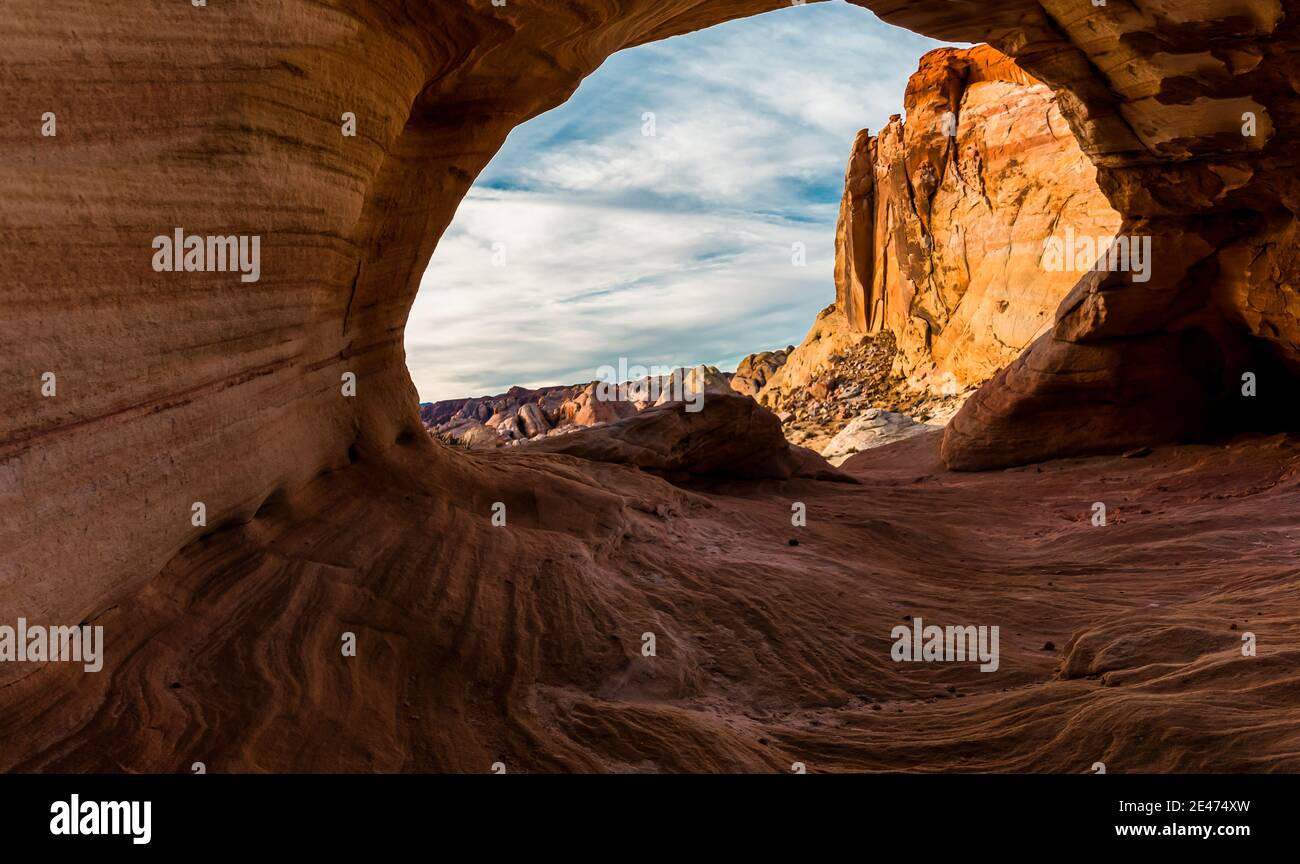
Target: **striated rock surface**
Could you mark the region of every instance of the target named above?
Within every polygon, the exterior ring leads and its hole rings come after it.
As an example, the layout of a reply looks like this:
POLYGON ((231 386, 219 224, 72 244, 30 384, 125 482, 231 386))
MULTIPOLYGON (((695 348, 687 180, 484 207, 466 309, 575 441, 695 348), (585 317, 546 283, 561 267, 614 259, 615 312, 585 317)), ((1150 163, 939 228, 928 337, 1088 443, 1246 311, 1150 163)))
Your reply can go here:
MULTIPOLYGON (((4 664, 0 676, 0 769, 180 771, 199 757, 213 770, 484 771, 498 759, 521 771, 786 771, 795 759, 817 770, 1084 770, 1102 754, 1115 771, 1298 770, 1294 505, 1296 454, 1288 439, 1160 449, 1144 460, 1090 459, 974 476, 945 472, 928 435, 856 455, 844 465, 872 486, 769 479, 696 492, 617 465, 522 452, 482 455, 441 447, 424 434, 401 346, 406 315, 433 250, 465 192, 514 126, 563 102, 613 51, 787 5, 783 0, 576 0, 562 4, 397 3, 81 4, 75 13, 37 0, 9 0, 0 19, 6 62, 0 226, 11 251, 0 335, 0 619, 102 624, 109 635, 102 674, 58 664, 4 664), (999 622, 1008 635, 998 676, 950 666, 903 669, 889 659, 889 631, 906 614, 943 622, 999 622), (150 240, 175 230, 261 237, 261 280, 248 284, 229 272, 155 273, 150 240), (1219 639, 1186 638, 1250 623, 1262 653, 1248 659, 1219 639), (1091 501, 1123 489, 1105 534, 1087 524, 1091 501), (656 664, 642 663, 639 637, 650 628, 661 634, 656 664), (792 547, 791 501, 815 514, 792 547), (339 658, 340 633, 358 635, 359 662, 339 658), (57 114, 58 135, 40 136, 42 113, 57 114), (492 526, 493 504, 506 504, 508 525, 492 526), (345 111, 357 119, 356 137, 341 134, 345 111)), ((1261 407, 1285 390, 1300 354, 1297 284, 1296 1, 1124 2, 857 0, 890 21, 943 39, 990 42, 1051 89, 1125 232, 1152 234, 1160 267, 1140 286, 1118 274, 1078 281, 1046 334, 973 397, 943 435, 949 465, 998 467, 1140 439, 1183 437, 1221 416, 1240 423, 1240 373, 1258 367, 1261 407)), ((934 158, 908 181, 924 193, 943 184, 934 158)))

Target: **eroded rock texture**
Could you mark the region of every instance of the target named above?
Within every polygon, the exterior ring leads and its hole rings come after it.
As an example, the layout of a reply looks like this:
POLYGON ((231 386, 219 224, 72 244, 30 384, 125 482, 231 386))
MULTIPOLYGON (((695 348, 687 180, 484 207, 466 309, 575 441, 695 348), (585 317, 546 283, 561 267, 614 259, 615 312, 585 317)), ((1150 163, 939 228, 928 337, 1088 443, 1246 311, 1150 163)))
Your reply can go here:
POLYGON ((1056 307, 1079 279, 1079 273, 1043 269, 1044 239, 1068 228, 1081 235, 1111 237, 1121 222, 1096 184, 1096 169, 1078 146, 1049 89, 991 47, 984 45, 967 50, 941 49, 925 56, 906 90, 906 123, 897 115, 877 135, 859 134, 849 163, 837 237, 836 306, 855 332, 893 331, 898 344, 897 371, 934 390, 984 383, 1052 325, 1056 307))
POLYGON ((1121 218, 1120 234, 1152 237, 1153 277, 1138 285, 1127 272, 1095 273, 1081 279, 1057 311, 1055 325, 975 397, 951 424, 943 445, 948 465, 963 468, 993 467, 1055 456, 1210 434, 1238 423, 1291 423, 1291 417, 1252 417, 1260 404, 1241 402, 1241 376, 1249 371, 1270 382, 1277 412, 1300 353, 1297 326, 1295 227, 1296 47, 1297 5, 1289 0, 1086 4, 1060 0, 1019 0, 988 8, 978 23, 961 10, 936 3, 872 2, 885 19, 947 38, 988 41, 1056 91, 1062 113, 1098 169, 1098 183, 1121 218))
POLYGON ((95 4, 67 18, 51 17, 46 3, 8 3, 0 29, 7 50, 5 150, 1 226, 14 256, 6 291, 0 483, 8 552, 0 578, 7 604, 74 620, 107 605, 122 586, 142 584, 196 537, 190 507, 203 501, 209 527, 247 523, 266 503, 330 471, 413 448, 428 472, 447 456, 412 444, 424 437, 402 349, 406 316, 433 248, 470 184, 515 125, 563 101, 614 50, 776 7, 777 0, 619 4, 596 0, 571 3, 389 2, 174 4, 131 10, 95 4), (191 233, 260 235, 261 281, 243 284, 236 273, 154 273, 152 239, 179 226, 191 233), (41 374, 57 375, 57 397, 41 397, 41 374), (55 112, 58 135, 40 136, 42 113, 55 112), (356 397, 341 396, 341 377, 356 374, 356 397), (345 111, 356 115, 356 137, 342 136, 345 111))
MULTIPOLYGON (((0 224, 8 256, 0 401, 0 619, 104 625, 107 655, 102 674, 58 664, 0 666, 0 768, 176 771, 200 759, 212 770, 484 770, 499 758, 518 770, 787 770, 793 758, 821 768, 1082 770, 1099 756, 1128 770, 1295 768, 1294 644, 1291 523, 1296 458, 1286 445, 1176 451, 1126 472, 1151 515, 1099 540, 1080 515, 1080 490, 1109 471, 1104 461, 960 479, 944 472, 926 435, 848 463, 879 487, 773 479, 694 491, 627 467, 529 453, 469 457, 431 443, 422 431, 401 345, 407 311, 437 240, 469 185, 514 126, 559 103, 614 50, 785 5, 777 0, 513 0, 504 8, 469 0, 80 5, 74 14, 35 0, 9 0, 0 21, 4 57, 0 224), (943 622, 1000 621, 1018 633, 995 680, 964 667, 902 669, 888 659, 889 626, 913 613, 943 622), (235 273, 155 273, 151 239, 179 227, 191 232, 261 236, 261 281, 242 284, 235 273), (1247 661, 1220 634, 1249 617, 1271 655, 1247 661), (1268 541, 1225 593, 1222 562, 1241 562, 1238 532, 1268 541), (799 547, 787 546, 792 499, 817 513, 799 547), (1217 520, 1213 544, 1189 534, 1189 514, 1217 520), (640 635, 660 633, 658 664, 641 663, 640 635), (1067 676, 1042 643, 1069 644, 1067 676), (358 636, 358 658, 340 657, 340 634, 358 636), (39 135, 44 112, 57 115, 57 136, 39 135), (942 696, 952 686, 969 695, 956 710, 942 696), (355 114, 357 136, 341 135, 344 112, 355 114), (507 526, 489 522, 495 503, 506 504, 507 526), (45 372, 57 377, 57 395, 41 395, 45 372), (1204 638, 1159 640, 1172 627, 1204 638), (1107 647, 1140 634, 1134 650, 1107 647)), ((973 401, 946 436, 945 455, 954 466, 997 465, 1193 429, 1257 337, 1288 361, 1300 345, 1294 293, 1295 4, 1253 0, 956 4, 941 0, 870 0, 887 20, 939 37, 992 43, 1053 89, 1125 230, 1151 230, 1164 263, 1145 287, 1110 278, 1081 283, 1049 332, 973 401), (1244 110, 1258 114, 1258 135, 1240 135, 1244 110)))

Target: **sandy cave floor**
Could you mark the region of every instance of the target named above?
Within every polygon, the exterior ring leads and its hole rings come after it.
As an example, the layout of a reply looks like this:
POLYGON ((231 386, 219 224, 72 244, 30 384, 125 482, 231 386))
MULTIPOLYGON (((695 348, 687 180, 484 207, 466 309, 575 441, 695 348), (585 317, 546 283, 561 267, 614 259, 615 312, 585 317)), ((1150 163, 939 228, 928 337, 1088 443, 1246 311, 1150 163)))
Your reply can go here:
POLYGON ((112 640, 104 675, 88 676, 50 664, 10 684, 0 706, 0 770, 186 771, 197 760, 213 771, 486 771, 499 760, 511 771, 789 771, 796 761, 818 771, 1092 771, 1243 771, 1300 771, 1300 445, 1286 436, 1238 440, 1226 446, 1166 447, 1143 458, 1098 457, 978 474, 948 473, 938 460, 936 434, 857 455, 844 466, 862 485, 801 481, 722 483, 683 489, 629 468, 526 453, 466 453, 420 442, 321 476, 303 490, 271 501, 247 524, 226 528, 189 547, 146 587, 95 616, 112 640), (909 616, 940 625, 999 625, 1001 667, 987 674, 974 663, 895 663, 890 630, 909 616), (790 526, 791 503, 807 504, 807 527, 790 526), (340 656, 344 632, 357 634, 357 657, 340 656), (490 525, 495 501, 507 505, 507 526, 490 525), (1090 523, 1096 501, 1107 504, 1108 525, 1090 523), (656 634, 656 657, 641 656, 644 633, 656 634), (1255 636, 1258 656, 1242 656, 1245 633, 1255 636))

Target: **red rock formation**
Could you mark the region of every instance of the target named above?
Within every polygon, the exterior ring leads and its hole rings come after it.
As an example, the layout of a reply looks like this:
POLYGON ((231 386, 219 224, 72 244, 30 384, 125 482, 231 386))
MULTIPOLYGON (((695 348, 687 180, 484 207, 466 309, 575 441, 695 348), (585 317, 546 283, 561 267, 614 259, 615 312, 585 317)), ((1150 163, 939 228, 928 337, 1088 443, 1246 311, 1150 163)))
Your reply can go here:
POLYGON ((902 390, 917 389, 932 397, 953 396, 988 381, 1052 326, 1055 310, 1080 279, 1074 268, 1044 269, 1045 241, 1051 237, 1111 238, 1121 222, 1097 184, 1095 167, 1080 149, 1050 89, 993 48, 983 45, 968 49, 938 49, 923 57, 905 92, 906 123, 896 115, 879 134, 859 133, 848 165, 837 233, 836 304, 821 314, 785 369, 773 377, 760 398, 780 408, 805 391, 813 396, 836 371, 836 359, 851 355, 865 334, 892 333, 895 349, 893 373, 907 382, 902 390))
POLYGON ((1096 169, 1080 150, 1049 89, 991 47, 984 45, 969 49, 941 49, 927 54, 910 80, 905 99, 907 122, 896 116, 878 135, 859 134, 849 163, 837 237, 836 302, 855 332, 893 331, 898 345, 898 372, 931 389, 984 383, 1051 326, 1055 309, 1078 280, 1076 272, 1047 272, 1041 264, 1045 239, 1067 229, 1080 235, 1111 237, 1121 222, 1096 184, 1096 169))
POLYGON ((775 351, 764 351, 744 357, 737 366, 737 371, 730 377, 730 386, 736 393, 756 397, 777 372, 782 368, 794 350, 794 345, 775 351))
MULTIPOLYGON (((405 319, 428 259, 466 190, 514 126, 558 104, 613 51, 787 4, 778 0, 610 0, 403 3, 83 4, 74 16, 34 0, 9 0, 0 24, 7 65, 0 216, 9 256, 0 399, 0 620, 91 621, 107 628, 105 671, 93 676, 61 664, 0 667, 0 769, 176 770, 200 758, 214 770, 484 770, 498 758, 521 770, 786 770, 794 758, 820 769, 1082 770, 1104 751, 1128 770, 1296 770, 1294 627, 1288 497, 1295 459, 1283 443, 1178 450, 1123 468, 1138 504, 1101 539, 1078 515, 1114 465, 1105 460, 962 478, 942 471, 927 437, 850 459, 873 486, 770 480, 688 491, 628 467, 521 453, 477 457, 437 446, 423 433, 401 346, 405 319), (901 669, 888 658, 888 629, 905 615, 1003 624, 1012 633, 999 678, 962 667, 901 669), (221 272, 154 272, 150 241, 175 229, 261 237, 261 281, 221 272), (1244 659, 1214 633, 1249 618, 1272 654, 1244 659), (792 500, 813 513, 799 547, 789 547, 792 500), (658 663, 642 663, 639 638, 660 633, 658 663), (358 635, 359 658, 339 657, 342 632, 358 635), (1070 644, 1066 670, 1040 644, 1070 644), (1242 537, 1269 540, 1243 562, 1242 537), (56 114, 57 136, 40 135, 43 113, 56 114), (1207 638, 1160 638, 1175 627, 1207 638), (1223 561, 1239 567, 1225 589, 1223 561), (497 502, 510 522, 492 526, 497 502)), ((949 463, 974 468, 1117 444, 1134 428, 1169 437, 1200 424, 1256 337, 1290 361, 1300 352, 1294 253, 1297 2, 1131 3, 864 1, 888 20, 939 37, 992 43, 1053 89, 1125 230, 1151 230, 1166 266, 1143 288, 1108 278, 1080 284, 1049 332, 976 398, 945 436, 949 463), (1240 135, 1243 110, 1257 114, 1258 135, 1240 135)))
MULTIPOLYGON (((591 386, 575 385, 529 389, 517 386, 498 396, 442 401, 420 405, 420 419, 426 428, 472 446, 495 447, 517 440, 545 434, 558 425, 568 425, 575 422, 575 416, 584 413, 591 386)), ((625 411, 614 416, 626 416, 632 412, 632 407, 618 402, 610 408, 611 412, 625 411)))
POLYGON ((1240 0, 1195 4, 1063 4, 1015 0, 989 8, 979 22, 937 2, 864 1, 888 20, 945 38, 988 41, 1052 89, 1083 150, 1098 166, 1098 183, 1121 218, 1120 234, 1152 236, 1154 269, 1151 281, 1137 285, 1126 273, 1093 274, 1082 278, 1057 311, 1054 327, 974 397, 948 428, 944 456, 953 467, 980 468, 1203 435, 1222 417, 1256 413, 1239 398, 1243 373, 1269 379, 1275 405, 1261 413, 1282 413, 1300 348, 1292 283, 1296 274, 1295 215, 1299 198, 1293 145, 1300 99, 1291 83, 1300 7, 1292 0, 1240 0))

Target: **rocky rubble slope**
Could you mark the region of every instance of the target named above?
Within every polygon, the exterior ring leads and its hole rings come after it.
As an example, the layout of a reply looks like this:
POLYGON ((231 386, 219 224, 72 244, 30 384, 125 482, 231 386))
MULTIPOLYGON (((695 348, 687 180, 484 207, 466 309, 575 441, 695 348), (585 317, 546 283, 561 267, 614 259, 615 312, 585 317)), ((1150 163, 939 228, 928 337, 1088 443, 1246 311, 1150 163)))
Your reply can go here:
POLYGON ((828 457, 845 455, 846 449, 863 450, 883 442, 871 435, 849 435, 831 454, 824 449, 854 421, 870 412, 884 411, 899 418, 899 422, 927 423, 936 428, 948 422, 971 392, 958 387, 954 380, 937 392, 904 379, 898 372, 896 341, 888 330, 872 335, 854 331, 835 305, 823 310, 802 344, 789 354, 789 362, 775 372, 757 397, 760 403, 777 412, 790 442, 821 452, 828 457))

